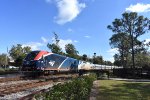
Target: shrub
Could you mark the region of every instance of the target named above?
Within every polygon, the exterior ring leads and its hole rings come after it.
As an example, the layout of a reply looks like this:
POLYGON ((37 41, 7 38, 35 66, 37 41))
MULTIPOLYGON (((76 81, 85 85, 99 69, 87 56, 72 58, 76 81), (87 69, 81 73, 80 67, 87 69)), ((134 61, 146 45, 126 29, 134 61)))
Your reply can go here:
POLYGON ((41 100, 87 100, 89 97, 89 93, 90 95, 91 88, 93 84, 93 82, 96 78, 94 74, 92 74, 88 76, 84 76, 79 78, 74 79, 70 82, 67 82, 63 84, 58 83, 60 84, 58 84, 53 86, 49 91, 49 92, 44 93, 37 95, 35 95, 35 99, 39 100, 43 99, 41 100))
POLYGON ((0 68, 0 72, 5 72, 4 68, 0 68))

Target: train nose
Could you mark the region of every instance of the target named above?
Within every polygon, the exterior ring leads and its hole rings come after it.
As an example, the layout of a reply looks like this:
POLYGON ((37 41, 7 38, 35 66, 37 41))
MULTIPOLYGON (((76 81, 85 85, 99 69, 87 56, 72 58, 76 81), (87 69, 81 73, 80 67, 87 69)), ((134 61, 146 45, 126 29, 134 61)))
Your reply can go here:
POLYGON ((34 61, 24 61, 22 69, 22 71, 35 71, 37 69, 36 66, 36 62, 34 61))

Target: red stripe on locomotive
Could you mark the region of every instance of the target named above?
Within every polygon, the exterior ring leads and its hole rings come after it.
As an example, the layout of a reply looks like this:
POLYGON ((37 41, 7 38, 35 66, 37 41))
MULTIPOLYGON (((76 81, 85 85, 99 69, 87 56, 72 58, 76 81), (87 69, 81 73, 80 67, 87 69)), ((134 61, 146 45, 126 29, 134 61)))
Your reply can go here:
POLYGON ((40 51, 36 57, 35 56, 34 60, 38 60, 44 55, 50 53, 46 51, 40 51))

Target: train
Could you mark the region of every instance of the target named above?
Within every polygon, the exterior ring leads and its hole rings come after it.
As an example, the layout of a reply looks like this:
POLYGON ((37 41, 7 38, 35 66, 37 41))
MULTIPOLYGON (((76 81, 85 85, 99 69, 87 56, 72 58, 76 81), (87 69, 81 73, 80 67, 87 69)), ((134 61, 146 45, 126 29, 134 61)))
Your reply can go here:
POLYGON ((81 61, 78 60, 70 57, 68 57, 61 55, 45 51, 31 51, 25 58, 23 62, 23 64, 21 70, 24 74, 33 73, 45 73, 43 74, 50 73, 77 73, 79 69, 80 68, 78 68, 81 62, 81 61))
POLYGON ((21 70, 22 73, 26 75, 33 74, 49 74, 54 73, 52 74, 65 73, 76 73, 83 74, 79 72, 85 71, 96 70, 101 70, 108 69, 119 68, 116 66, 110 66, 95 64, 91 64, 93 63, 83 61, 69 57, 68 57, 54 53, 53 53, 46 51, 42 51, 38 50, 40 51, 32 51, 28 54, 27 55, 24 60, 23 63, 21 70))

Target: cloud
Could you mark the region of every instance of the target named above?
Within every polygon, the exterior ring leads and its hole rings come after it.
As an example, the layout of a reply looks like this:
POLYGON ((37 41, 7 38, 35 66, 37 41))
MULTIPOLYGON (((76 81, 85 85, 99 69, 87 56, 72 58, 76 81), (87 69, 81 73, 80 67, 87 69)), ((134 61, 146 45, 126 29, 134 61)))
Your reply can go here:
MULTIPOLYGON (((49 40, 44 37, 41 37, 42 42, 29 42, 22 45, 22 47, 28 46, 32 48, 30 49, 34 51, 35 50, 41 50, 44 46, 44 49, 47 45, 48 41, 49 40)), ((62 39, 58 39, 60 40, 58 45, 62 48, 63 51, 65 51, 65 45, 70 43, 71 44, 77 43, 79 41, 75 40, 67 39, 66 40, 62 39)), ((52 43, 56 42, 55 41, 54 42, 55 38, 53 36, 51 44, 52 43)))
POLYGON ((28 46, 32 48, 30 49, 34 51, 35 50, 39 50, 43 47, 47 45, 48 41, 49 40, 44 37, 41 37, 42 42, 29 42, 22 45, 22 47, 28 46))
POLYGON ((145 44, 150 43, 150 39, 145 39, 144 45, 145 44))
POLYGON ((75 43, 78 43, 80 41, 74 40, 75 43))
POLYGON ((108 49, 110 50, 106 51, 109 57, 105 58, 105 60, 111 61, 113 64, 114 60, 114 57, 113 57, 117 52, 118 54, 118 48, 114 48, 112 49, 108 49))
POLYGON ((73 29, 69 28, 68 29, 67 31, 69 32, 73 32, 73 29))
POLYGON ((95 0, 90 0, 93 2, 95 2, 95 0))
POLYGON ((51 3, 53 1, 51 0, 44 0, 48 3, 51 3))
POLYGON ((42 41, 45 43, 49 42, 47 41, 49 40, 44 37, 41 37, 42 41))
POLYGON ((126 7, 126 11, 135 12, 139 12, 140 13, 145 12, 149 12, 150 10, 150 4, 146 4, 138 3, 135 5, 130 5, 127 9, 126 7))
POLYGON ((83 36, 86 38, 91 38, 91 37, 87 35, 88 36, 83 36))
POLYGON ((58 10, 58 14, 55 18, 55 21, 56 23, 61 25, 66 23, 69 22, 70 22, 77 17, 86 6, 85 3, 79 3, 79 1, 77 0, 55 0, 56 2, 56 3, 58 10))
POLYGON ((106 52, 108 53, 112 56, 114 56, 117 52, 118 54, 118 48, 112 48, 114 49, 110 49, 106 52))
POLYGON ((61 39, 60 38, 59 45, 62 49, 63 50, 65 50, 65 45, 71 43, 69 44, 73 44, 73 41, 70 39, 65 40, 61 39))
MULTIPOLYGON (((61 47, 64 52, 65 50, 65 45, 68 44, 73 44, 79 42, 77 40, 65 39, 67 40, 63 39, 58 39, 60 40, 58 44, 60 47, 60 49, 61 47)), ((52 38, 53 44, 54 42, 54 38, 52 38)))
POLYGON ((106 58, 103 60, 110 61, 113 63, 114 62, 114 58, 112 57, 108 58, 106 58))
POLYGON ((32 50, 40 50, 40 47, 44 46, 44 44, 39 42, 28 42, 30 43, 23 44, 22 47, 28 46, 31 47, 32 50))
POLYGON ((85 2, 95 2, 97 0, 82 0, 85 2))
POLYGON ((144 47, 148 47, 148 50, 150 50, 150 39, 145 39, 144 45, 145 43, 146 46, 144 47))

